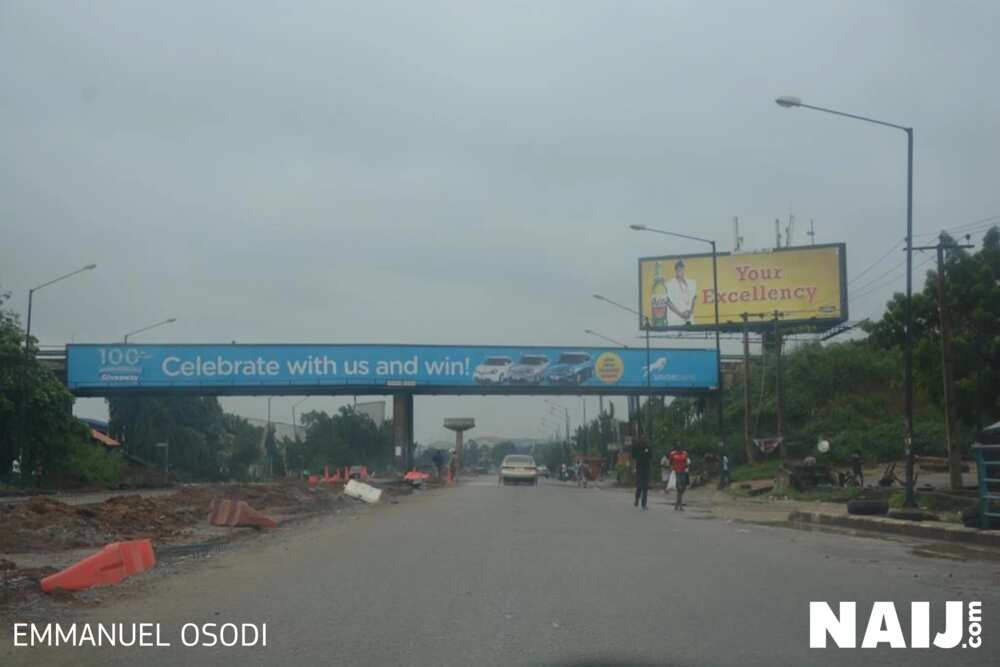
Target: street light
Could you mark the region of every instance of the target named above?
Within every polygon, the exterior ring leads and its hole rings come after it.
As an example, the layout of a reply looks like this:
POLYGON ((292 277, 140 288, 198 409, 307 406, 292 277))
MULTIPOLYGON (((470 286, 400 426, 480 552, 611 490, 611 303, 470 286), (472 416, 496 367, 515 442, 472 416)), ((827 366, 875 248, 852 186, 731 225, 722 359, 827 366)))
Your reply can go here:
POLYGON ((912 353, 913 346, 912 331, 912 218, 913 170, 913 128, 876 119, 803 103, 797 96, 781 96, 774 101, 783 108, 801 107, 897 129, 906 133, 907 140, 906 252, 905 346, 904 351, 905 415, 906 428, 905 439, 906 476, 904 506, 915 507, 914 488, 914 460, 912 447, 913 433, 913 398, 912 353))
MULTIPOLYGON (((629 307, 596 293, 592 295, 594 298, 636 315, 643 319, 643 328, 645 332, 646 364, 647 395, 647 438, 650 445, 652 445, 652 406, 651 371, 650 321, 639 312, 629 307)), ((632 229, 641 230, 646 228, 643 225, 631 225, 632 229)), ((638 398, 636 401, 636 411, 638 411, 638 398)))
POLYGON ((711 246, 713 277, 713 294, 715 329, 715 337, 717 356, 717 426, 719 434, 720 449, 724 449, 724 420, 722 394, 721 356, 720 328, 717 267, 717 249, 716 242, 710 239, 652 228, 642 225, 629 225, 635 231, 646 231, 705 243, 711 246))
POLYGON ((33 293, 43 288, 88 270, 92 270, 96 268, 97 264, 89 264, 84 267, 44 283, 29 290, 29 297, 26 322, 25 349, 26 353, 30 355, 30 348, 31 326, 32 315, 33 293))
POLYGON ((564 416, 565 420, 566 440, 569 441, 570 437, 570 418, 569 411, 566 407, 547 398, 543 400, 552 408, 560 409, 562 412, 561 416, 564 416))
POLYGON ((297 441, 298 439, 298 424, 296 416, 296 410, 297 406, 309 399, 312 396, 306 396, 293 404, 291 408, 292 415, 293 419, 293 432, 297 441))
POLYGON ((129 332, 124 335, 124 343, 127 344, 129 337, 164 325, 176 322, 176 318, 170 318, 165 320, 164 320, 139 329, 129 332))
POLYGON ((612 300, 599 294, 592 294, 593 298, 610 304, 621 309, 641 317, 640 313, 634 309, 612 300))
POLYGON ((627 349, 628 345, 616 340, 606 336, 600 333, 590 329, 585 329, 583 333, 597 337, 609 342, 627 349))

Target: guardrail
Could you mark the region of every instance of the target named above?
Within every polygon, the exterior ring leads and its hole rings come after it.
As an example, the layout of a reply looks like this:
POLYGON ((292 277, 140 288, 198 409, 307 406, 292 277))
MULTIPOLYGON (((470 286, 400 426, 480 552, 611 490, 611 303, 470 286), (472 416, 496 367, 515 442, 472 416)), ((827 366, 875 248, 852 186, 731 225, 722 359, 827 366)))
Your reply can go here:
POLYGON ((989 487, 990 483, 1000 484, 1000 472, 996 472, 997 477, 990 477, 989 468, 1000 466, 1000 459, 987 461, 983 452, 988 450, 1000 453, 1000 445, 986 445, 976 444, 972 446, 976 460, 978 476, 978 489, 980 500, 980 528, 985 529, 989 528, 991 517, 1000 519, 1000 511, 991 511, 991 502, 1000 502, 1000 495, 991 495, 989 487))

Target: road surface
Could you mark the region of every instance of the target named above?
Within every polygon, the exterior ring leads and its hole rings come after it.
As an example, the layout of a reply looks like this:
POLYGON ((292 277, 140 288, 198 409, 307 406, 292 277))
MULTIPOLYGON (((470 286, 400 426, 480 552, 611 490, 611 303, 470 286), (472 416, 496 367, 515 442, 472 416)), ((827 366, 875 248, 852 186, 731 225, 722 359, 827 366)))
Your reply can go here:
POLYGON ((903 543, 721 521, 694 507, 678 514, 657 494, 648 513, 636 510, 624 492, 545 482, 538 487, 500 487, 486 478, 377 507, 356 519, 329 518, 296 527, 155 581, 133 596, 53 622, 157 622, 170 648, 12 648, 9 642, 0 652, 2 664, 144 665, 198 664, 203 665, 514 665, 518 664, 807 665, 846 664, 961 665, 997 664, 1000 563, 920 557, 903 543), (939 631, 944 600, 983 600, 984 644, 980 649, 808 649, 809 600, 858 601, 860 643, 872 601, 895 600, 908 637, 910 600, 931 600, 933 631, 939 631), (183 648, 179 628, 188 623, 267 623, 267 648, 183 648))

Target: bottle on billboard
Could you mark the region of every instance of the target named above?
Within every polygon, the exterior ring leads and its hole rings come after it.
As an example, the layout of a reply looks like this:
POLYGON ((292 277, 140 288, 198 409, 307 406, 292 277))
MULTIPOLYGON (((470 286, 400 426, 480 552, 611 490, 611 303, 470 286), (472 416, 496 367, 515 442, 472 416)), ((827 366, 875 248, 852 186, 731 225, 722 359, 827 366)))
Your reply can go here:
POLYGON ((655 268, 655 273, 652 286, 650 293, 650 305, 652 316, 652 325, 654 328, 667 326, 667 290, 662 270, 661 264, 656 261, 655 268))

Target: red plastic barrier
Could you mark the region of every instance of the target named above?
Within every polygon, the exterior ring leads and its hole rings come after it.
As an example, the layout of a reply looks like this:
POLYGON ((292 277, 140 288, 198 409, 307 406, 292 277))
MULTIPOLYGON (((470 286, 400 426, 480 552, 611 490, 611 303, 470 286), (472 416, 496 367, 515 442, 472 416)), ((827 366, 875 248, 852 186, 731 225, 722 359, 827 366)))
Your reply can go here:
POLYGON ((157 563, 150 539, 113 543, 106 546, 100 551, 65 569, 41 580, 42 591, 49 592, 58 589, 73 591, 84 590, 93 586, 117 584, 126 578, 152 568, 157 563))
POLYGON ((210 525, 235 527, 276 528, 277 524, 273 519, 255 510, 244 501, 234 501, 226 499, 213 499, 210 506, 210 513, 208 519, 210 525))

